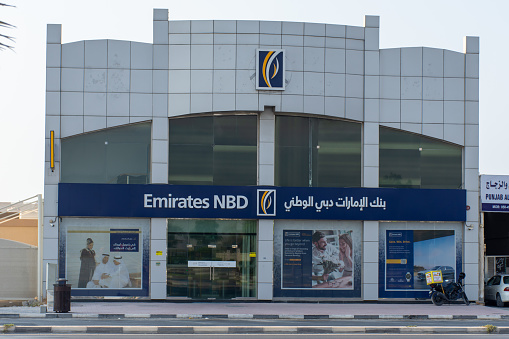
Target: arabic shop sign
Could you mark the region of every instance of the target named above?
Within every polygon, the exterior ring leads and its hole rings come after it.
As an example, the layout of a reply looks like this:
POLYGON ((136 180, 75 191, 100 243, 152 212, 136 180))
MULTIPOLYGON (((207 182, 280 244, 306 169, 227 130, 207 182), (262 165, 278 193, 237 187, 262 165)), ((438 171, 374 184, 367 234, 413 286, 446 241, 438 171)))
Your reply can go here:
POLYGON ((74 184, 60 183, 59 188, 59 216, 106 217, 182 218, 278 219, 304 219, 349 220, 428 221, 464 221, 466 216, 466 190, 401 189, 379 188, 314 188, 243 186, 192 186, 168 185, 74 184))
POLYGON ((481 190, 481 197, 482 211, 509 212, 509 176, 491 175, 481 175, 481 180, 480 184, 481 190))
POLYGON ((368 197, 363 197, 358 201, 351 196, 341 197, 336 200, 338 201, 330 200, 324 200, 318 201, 314 204, 314 196, 308 196, 307 199, 302 200, 297 196, 292 197, 290 201, 284 203, 285 212, 291 212, 292 207, 300 207, 304 210, 309 207, 312 209, 316 209, 316 212, 321 212, 323 208, 327 210, 330 208, 346 208, 348 211, 352 208, 358 208, 360 212, 366 208, 381 208, 386 209, 386 203, 384 200, 377 196, 375 200, 368 202, 368 197))

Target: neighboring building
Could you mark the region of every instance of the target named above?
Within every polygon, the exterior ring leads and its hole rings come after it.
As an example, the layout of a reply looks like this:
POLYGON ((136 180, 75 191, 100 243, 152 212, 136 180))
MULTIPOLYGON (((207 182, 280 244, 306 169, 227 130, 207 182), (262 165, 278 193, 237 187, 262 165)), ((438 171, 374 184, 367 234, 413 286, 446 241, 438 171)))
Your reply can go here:
POLYGON ((16 241, 37 247, 38 245, 38 205, 34 198, 29 198, 27 204, 26 202, 14 203, 0 202, 0 239, 16 241))
POLYGON ((507 246, 509 239, 507 231, 507 226, 509 222, 509 176, 499 175, 480 175, 480 193, 481 210, 482 214, 481 223, 483 227, 481 230, 484 241, 485 264, 484 269, 484 282, 496 274, 507 274, 509 271, 509 250, 507 246))
POLYGON ((38 275, 38 216, 39 208, 42 208, 42 199, 38 200, 42 196, 35 196, 16 203, 0 202, 0 264, 3 274, 0 275, 0 299, 5 300, 10 300, 31 299, 38 296, 38 282, 40 282, 38 275))
POLYGON ((477 300, 482 286, 479 276, 480 249, 479 242, 478 136, 479 38, 466 36, 464 53, 426 47, 379 49, 379 17, 366 15, 364 27, 294 22, 236 21, 168 21, 168 10, 155 9, 153 44, 110 40, 81 41, 61 44, 61 25, 48 25, 47 60, 44 263, 58 264, 60 277, 66 277, 73 286, 73 296, 129 296, 155 299, 376 300, 383 298, 420 298, 429 296, 426 284, 419 274, 436 266, 446 267, 451 276, 466 272, 466 290, 470 299, 477 300), (109 272, 112 278, 98 279, 98 272, 109 272))

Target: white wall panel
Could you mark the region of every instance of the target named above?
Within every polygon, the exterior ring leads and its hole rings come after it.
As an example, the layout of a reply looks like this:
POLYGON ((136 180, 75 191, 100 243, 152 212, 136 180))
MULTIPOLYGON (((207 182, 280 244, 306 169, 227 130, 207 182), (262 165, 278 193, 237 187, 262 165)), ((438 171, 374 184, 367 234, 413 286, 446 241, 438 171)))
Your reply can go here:
POLYGON ((62 67, 75 68, 83 68, 84 64, 85 46, 84 41, 80 41, 78 42, 67 43, 62 45, 62 67))
POLYGON ((423 52, 422 48, 418 47, 413 47, 409 48, 401 48, 401 76, 405 77, 412 76, 422 76, 423 72, 422 71, 422 56, 423 52))
POLYGON ((84 92, 61 92, 61 115, 83 115, 83 100, 84 92))
POLYGON ((107 55, 108 51, 107 40, 93 40, 89 41, 85 41, 85 68, 107 68, 108 59, 107 55))
POLYGON ((345 98, 341 97, 325 97, 325 115, 329 115, 335 117, 339 117, 344 118, 345 116, 346 102, 345 98))
POLYGON ((127 41, 108 40, 108 68, 130 68, 131 62, 131 58, 130 54, 131 42, 127 41))
POLYGON ((235 109, 235 94, 231 93, 233 94, 213 94, 213 111, 234 111, 235 109))
POLYGON ((85 69, 84 76, 84 88, 85 92, 106 92, 107 88, 107 69, 85 69))
POLYGON ((443 77, 444 73, 444 51, 440 49, 430 48, 423 48, 423 76, 427 77, 443 77))
POLYGON ((303 112, 304 108, 303 104, 304 106, 303 99, 304 101, 303 95, 289 95, 285 94, 287 95, 282 95, 281 110, 285 112, 303 112))
POLYGON ((325 68, 325 57, 324 48, 304 47, 304 71, 317 72, 323 72, 325 68))
POLYGON ((129 116, 129 112, 130 102, 128 93, 107 93, 107 110, 106 112, 107 116, 129 116))

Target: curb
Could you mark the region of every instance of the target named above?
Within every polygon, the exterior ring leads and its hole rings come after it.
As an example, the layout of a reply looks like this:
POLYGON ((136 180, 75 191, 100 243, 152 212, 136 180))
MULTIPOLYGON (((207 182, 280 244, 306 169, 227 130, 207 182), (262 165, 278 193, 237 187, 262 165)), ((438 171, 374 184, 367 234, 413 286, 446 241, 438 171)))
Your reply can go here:
MULTIPOLYGON (((430 334, 489 334, 488 329, 482 326, 476 327, 466 327, 462 326, 446 327, 416 326, 409 327, 391 326, 15 326, 9 330, 9 333, 22 333, 26 334, 45 333, 72 333, 131 334, 240 334, 263 333, 342 333, 346 334, 359 333, 366 333, 417 334, 421 333, 430 334)), ((509 327, 498 327, 491 333, 504 334, 509 334, 509 327)))
POLYGON ((283 315, 271 314, 95 314, 73 313, 34 313, 4 314, 0 313, 0 318, 44 318, 48 319, 55 318, 82 318, 117 319, 130 318, 183 319, 289 319, 293 320, 300 319, 320 319, 325 320, 329 319, 333 320, 344 319, 381 320, 409 319, 418 320, 442 320, 446 319, 451 320, 505 320, 509 319, 509 314, 505 315, 358 315, 319 315, 313 314, 309 315, 303 314, 297 315, 281 314, 283 315))

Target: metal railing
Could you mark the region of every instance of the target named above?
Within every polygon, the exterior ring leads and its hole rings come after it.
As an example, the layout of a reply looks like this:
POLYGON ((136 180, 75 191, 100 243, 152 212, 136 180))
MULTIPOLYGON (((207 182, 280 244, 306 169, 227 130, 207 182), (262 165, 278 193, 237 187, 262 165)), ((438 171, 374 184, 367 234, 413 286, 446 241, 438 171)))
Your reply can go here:
POLYGON ((38 211, 38 195, 36 195, 6 206, 0 207, 0 224, 15 219, 20 218, 24 215, 34 212, 38 211))

